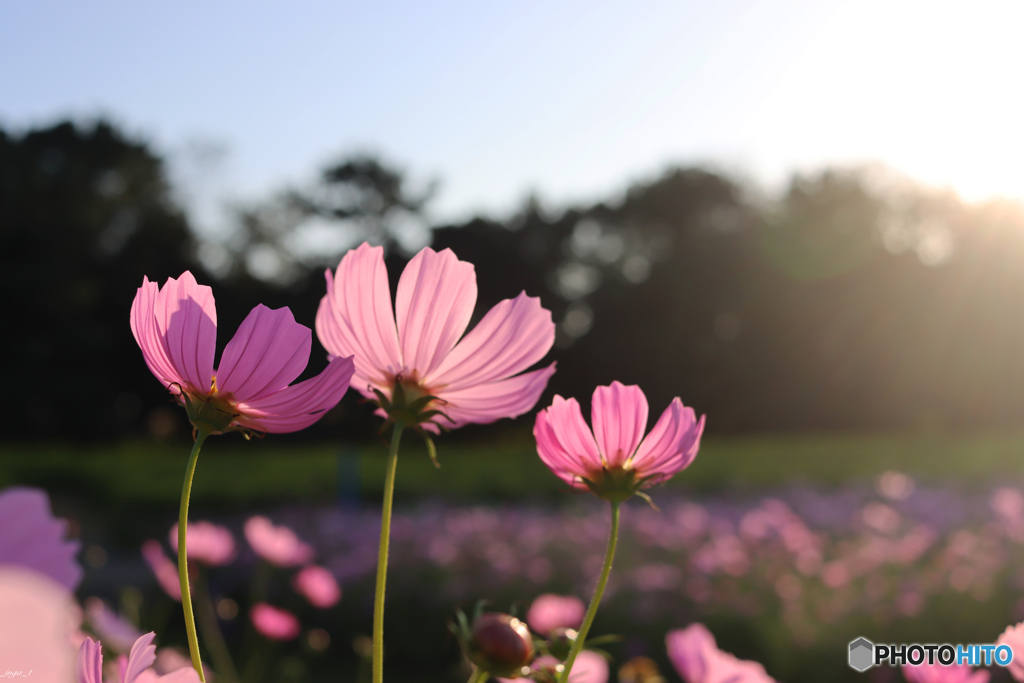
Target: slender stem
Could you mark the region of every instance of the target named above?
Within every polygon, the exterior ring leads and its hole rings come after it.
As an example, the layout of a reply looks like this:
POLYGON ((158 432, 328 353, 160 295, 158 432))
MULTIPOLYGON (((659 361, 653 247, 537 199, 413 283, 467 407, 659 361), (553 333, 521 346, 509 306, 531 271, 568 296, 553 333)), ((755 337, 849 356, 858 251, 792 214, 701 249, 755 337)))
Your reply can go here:
POLYGON ((383 624, 385 589, 394 488, 399 444, 404 424, 400 421, 395 421, 387 466, 383 501, 374 608, 373 635, 372 639, 373 655, 372 670, 374 683, 382 683, 383 647, 383 624))
POLYGON ((488 679, 489 673, 481 668, 476 668, 470 678, 468 683, 483 683, 488 679))
POLYGON ((575 660, 585 644, 587 635, 596 615, 599 606, 609 577, 617 545, 619 530, 620 502, 611 502, 611 510, 612 516, 610 534, 604 564, 592 598, 575 641, 565 662, 563 671, 559 679, 559 683, 566 683, 575 660))
POLYGON ((178 526, 178 566, 186 628, 192 664, 201 682, 205 683, 205 679, 200 656, 198 640, 192 606, 188 574, 186 537, 189 501, 193 476, 201 446, 209 434, 207 430, 200 428, 197 433, 186 470, 181 499, 178 526))
POLYGON ((205 644, 210 653, 220 679, 229 683, 237 683, 239 679, 237 671, 220 628, 216 612, 204 573, 200 572, 196 581, 197 605, 199 622, 205 644))

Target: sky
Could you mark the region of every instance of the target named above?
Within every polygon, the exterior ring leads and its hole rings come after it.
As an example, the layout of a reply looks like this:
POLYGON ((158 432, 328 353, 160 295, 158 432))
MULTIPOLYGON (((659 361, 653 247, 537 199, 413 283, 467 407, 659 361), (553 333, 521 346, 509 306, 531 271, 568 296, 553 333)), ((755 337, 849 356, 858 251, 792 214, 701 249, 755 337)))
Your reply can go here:
POLYGON ((752 0, 616 2, 561 0, 502 2, 248 2, 8 0, 0 6, 0 126, 16 132, 71 116, 81 120, 107 116, 169 157, 183 196, 208 230, 225 219, 224 206, 259 199, 286 185, 311 182, 320 166, 345 154, 375 151, 420 182, 441 181, 431 217, 454 221, 476 213, 505 216, 532 194, 553 207, 602 199, 673 164, 705 163, 767 187, 779 186, 792 173, 834 164, 881 163, 931 185, 951 188, 973 201, 1000 195, 1024 198, 1024 93, 1020 76, 1024 58, 1024 2, 980 0, 968 4, 910 0, 752 0))

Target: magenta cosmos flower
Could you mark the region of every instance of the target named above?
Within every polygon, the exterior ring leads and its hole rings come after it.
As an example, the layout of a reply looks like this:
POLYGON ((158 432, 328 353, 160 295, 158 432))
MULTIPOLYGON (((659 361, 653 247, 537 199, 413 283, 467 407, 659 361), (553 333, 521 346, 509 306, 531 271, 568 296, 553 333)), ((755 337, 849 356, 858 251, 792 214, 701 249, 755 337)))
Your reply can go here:
POLYGON ((775 683, 774 679, 767 674, 762 665, 756 662, 740 660, 730 654, 718 649, 714 638, 704 625, 697 623, 683 629, 670 632, 666 637, 666 645, 669 658, 676 670, 686 683, 775 683))
POLYGON ((291 612, 261 602, 254 605, 250 611, 250 618, 256 630, 268 639, 282 641, 294 640, 301 633, 301 625, 298 619, 291 612))
MULTIPOLYGON (((220 566, 230 563, 235 557, 235 542, 233 536, 228 528, 206 521, 188 522, 187 529, 186 549, 188 559, 198 561, 209 566, 220 566)), ((177 552, 178 548, 178 525, 174 524, 169 533, 170 546, 177 552)))
POLYGON ((308 565, 301 570, 293 577, 292 584, 294 589, 305 597, 315 607, 322 609, 330 608, 341 599, 341 590, 333 574, 325 568, 317 565, 308 565))
POLYGON ((52 516, 48 496, 43 490, 20 487, 13 487, 0 492, 0 565, 17 565, 45 574, 71 591, 76 588, 82 576, 82 570, 76 560, 79 547, 79 542, 65 540, 67 523, 52 516))
POLYGON ((264 516, 254 516, 246 521, 243 529, 246 539, 254 551, 260 556, 273 564, 283 567, 290 567, 304 564, 312 560, 314 553, 313 548, 299 539, 292 529, 285 526, 277 526, 264 516))
MULTIPOLYGON (((439 400, 413 409, 441 410, 446 417, 434 421, 448 428, 522 415, 534 406, 555 369, 554 365, 518 375, 543 358, 553 344, 555 331, 550 312, 541 307, 539 299, 523 294, 496 304, 464 338, 478 296, 474 265, 459 260, 450 250, 423 249, 408 264, 400 277, 393 310, 382 248, 364 244, 344 255, 335 274, 326 271, 327 295, 322 299, 316 319, 316 331, 324 347, 334 356, 356 356, 352 386, 369 399, 378 398, 376 390, 398 409, 429 395, 439 400)), ((437 425, 423 421, 425 427, 437 432, 437 425)))
POLYGON ((351 357, 335 357, 318 376, 290 386, 306 367, 311 347, 311 330, 297 323, 288 307, 274 310, 260 304, 250 312, 224 350, 218 369, 214 369, 217 317, 211 287, 198 285, 190 271, 176 280, 170 277, 162 289, 145 277, 131 308, 131 328, 150 370, 187 407, 192 424, 204 423, 214 434, 237 429, 279 433, 298 431, 311 425, 340 400, 347 388, 354 370, 351 357))
MULTIPOLYGON (((199 683, 199 678, 194 669, 189 666, 161 676, 156 673, 152 667, 156 660, 156 648, 152 643, 156 634, 151 632, 139 637, 134 643, 128 656, 118 657, 117 667, 118 675, 114 680, 118 683, 199 683)), ((78 683, 103 683, 103 663, 102 644, 86 637, 80 648, 76 666, 78 683)))
POLYGON ((639 490, 667 480, 692 462, 697 453, 705 417, 696 420, 693 409, 684 406, 678 397, 673 399, 651 431, 644 437, 648 419, 648 402, 639 387, 614 382, 609 386, 596 387, 592 402, 593 433, 584 420, 577 400, 556 395, 551 406, 539 412, 536 419, 534 433, 541 459, 556 475, 575 488, 592 492, 610 500, 623 500, 639 490))

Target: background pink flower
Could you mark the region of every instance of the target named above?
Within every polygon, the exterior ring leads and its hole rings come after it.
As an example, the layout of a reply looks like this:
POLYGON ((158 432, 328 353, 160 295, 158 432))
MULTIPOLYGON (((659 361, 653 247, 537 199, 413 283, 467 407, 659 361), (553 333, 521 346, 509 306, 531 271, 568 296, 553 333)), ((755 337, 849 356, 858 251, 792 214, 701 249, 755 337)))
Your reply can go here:
POLYGON ((442 410, 451 419, 439 422, 452 428, 471 423, 489 423, 501 418, 521 415, 533 407, 554 371, 554 365, 518 375, 543 358, 553 344, 555 331, 550 312, 541 307, 539 299, 522 295, 496 304, 464 338, 478 296, 474 265, 461 261, 448 249, 439 253, 426 247, 410 261, 400 277, 393 310, 382 248, 364 244, 344 255, 335 274, 326 271, 327 293, 321 302, 316 319, 317 334, 326 349, 335 356, 355 355, 355 369, 351 386, 373 400, 375 388, 390 399, 398 376, 418 394, 436 395, 441 401, 431 407, 442 410))
POLYGON ((554 594, 543 594, 535 599, 527 612, 526 621, 535 632, 546 637, 553 630, 557 628, 566 628, 577 629, 583 621, 586 607, 582 600, 574 596, 562 596, 554 594))
POLYGON ((1024 682, 1024 621, 1014 626, 1008 626, 996 641, 996 645, 1007 645, 1013 650, 1013 658, 1007 669, 1016 681, 1024 682))
POLYGON ((28 568, 46 575, 70 590, 74 590, 82 578, 82 570, 76 559, 80 546, 78 542, 65 540, 66 522, 52 516, 48 496, 43 490, 21 487, 13 487, 0 492, 0 565, 16 565, 28 568))
POLYGON ((250 617, 254 626, 258 632, 269 639, 283 641, 287 641, 295 639, 301 631, 301 625, 298 619, 292 613, 265 603, 257 603, 250 609, 250 617))
POLYGON ((539 412, 536 419, 534 431, 540 458, 556 475, 575 488, 587 490, 584 478, 596 485, 609 477, 617 481, 629 475, 640 489, 664 481, 690 464, 696 456, 704 424, 704 416, 697 422, 693 409, 684 407, 679 398, 674 398, 648 435, 644 437, 648 417, 648 403, 639 387, 614 382, 609 386, 596 387, 592 402, 592 432, 583 419, 578 401, 556 395, 551 406, 539 412))
MULTIPOLYGON (((156 660, 156 647, 152 644, 156 634, 152 632, 140 636, 132 645, 128 656, 121 655, 117 661, 118 676, 114 683, 199 683, 199 677, 190 664, 175 671, 161 676, 152 667, 156 660)), ((102 675, 103 661, 102 644, 87 637, 80 647, 76 668, 78 683, 103 683, 102 675)))
POLYGON ((296 322, 289 308, 272 310, 260 304, 248 315, 223 351, 219 368, 214 370, 217 317, 211 288, 199 285, 187 270, 179 279, 169 278, 162 289, 145 278, 134 300, 131 311, 131 327, 149 368, 158 379, 175 394, 183 392, 195 401, 212 401, 218 410, 235 416, 226 429, 246 428, 266 432, 284 433, 300 430, 314 423, 340 400, 347 388, 354 368, 351 358, 334 358, 325 370, 315 377, 290 386, 306 367, 311 347, 311 330, 296 322))
MULTIPOLYGON (((582 650, 576 658, 568 679, 569 683, 607 683, 610 672, 607 660, 601 655, 591 650, 582 650)), ((532 671, 542 673, 545 677, 539 680, 553 680, 557 674, 557 666, 562 662, 548 654, 535 659, 531 664, 532 671)), ((517 679, 497 678, 503 683, 516 683, 525 679, 517 679)))
MULTIPOLYGON (((234 558, 235 550, 235 541, 230 531, 225 527, 205 521, 188 522, 187 529, 187 555, 190 560, 196 560, 210 566, 220 566, 228 563, 234 558)), ((178 547, 178 524, 174 524, 169 533, 170 544, 176 553, 178 547)))
POLYGON ((7 671, 32 672, 29 680, 35 683, 67 683, 74 680, 75 651, 71 638, 78 625, 78 611, 67 588, 45 574, 19 566, 0 566, 0 668, 0 675, 7 671))
POLYGON ((143 556, 153 573, 163 591, 173 599, 181 602, 181 589, 177 565, 167 557, 160 543, 153 538, 143 543, 141 550, 143 556))
POLYGON ((672 631, 666 635, 666 643, 669 659, 681 677, 688 683, 774 683, 774 679, 768 676, 761 664, 739 659, 718 649, 714 637, 703 625, 698 623, 684 629, 672 631))
POLYGON ((292 530, 284 526, 276 526, 268 519, 262 516, 255 516, 246 521, 244 528, 244 534, 249 544, 257 554, 273 564, 283 567, 298 566, 310 561, 314 554, 313 548, 300 540, 292 530))
POLYGON ((910 683, 987 683, 990 676, 989 672, 984 670, 973 671, 970 666, 953 664, 947 666, 936 663, 930 665, 926 663, 919 665, 903 665, 902 670, 905 679, 910 683))
POLYGON ((134 625, 109 608, 104 601, 96 597, 90 597, 84 602, 85 614, 90 628, 107 646, 119 652, 128 652, 136 641, 143 635, 134 625))
POLYGON ((341 598, 341 590, 333 574, 325 568, 317 565, 309 565, 297 572, 293 578, 293 587, 301 594, 315 607, 325 609, 334 606, 341 598))

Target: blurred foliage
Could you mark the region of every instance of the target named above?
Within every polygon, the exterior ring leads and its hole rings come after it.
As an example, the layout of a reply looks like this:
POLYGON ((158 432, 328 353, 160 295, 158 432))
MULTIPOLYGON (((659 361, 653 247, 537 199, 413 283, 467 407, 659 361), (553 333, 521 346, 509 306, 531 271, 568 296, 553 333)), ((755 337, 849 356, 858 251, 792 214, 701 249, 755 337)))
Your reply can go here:
MULTIPOLYGON (((1008 201, 978 205, 868 169, 834 169, 795 178, 779 197, 758 197, 752 188, 719 174, 696 168, 670 169, 657 178, 636 182, 616 200, 558 211, 531 202, 505 220, 482 219, 425 229, 431 186, 418 190, 403 172, 373 157, 340 158, 309 187, 292 189, 242 210, 230 249, 235 262, 216 283, 193 256, 195 240, 181 211, 170 199, 162 163, 149 146, 103 123, 88 127, 66 124, 16 135, 0 133, 0 276, 8 304, 2 422, 6 437, 103 438, 151 434, 163 439, 188 434, 182 418, 148 374, 128 329, 129 304, 144 274, 160 281, 189 267, 216 288, 220 326, 230 332, 256 303, 291 307, 299 321, 311 325, 324 287, 322 269, 363 238, 387 245, 392 288, 418 239, 475 264, 479 291, 474 323, 494 304, 525 289, 552 310, 558 327, 551 393, 578 397, 586 408, 594 386, 616 380, 642 385, 657 412, 676 394, 707 416, 710 433, 776 430, 880 429, 969 430, 1018 426, 1024 401, 1024 318, 1016 312, 1024 290, 1024 208, 1008 201)), ((376 426, 368 408, 349 396, 322 423, 297 438, 370 438, 376 426)), ((508 427, 460 429, 460 439, 499 435, 508 427)), ((324 353, 316 342, 308 373, 324 367, 324 353)))

